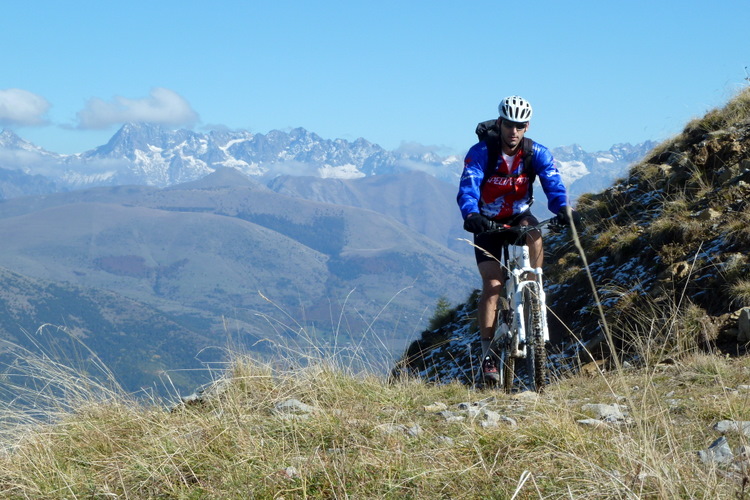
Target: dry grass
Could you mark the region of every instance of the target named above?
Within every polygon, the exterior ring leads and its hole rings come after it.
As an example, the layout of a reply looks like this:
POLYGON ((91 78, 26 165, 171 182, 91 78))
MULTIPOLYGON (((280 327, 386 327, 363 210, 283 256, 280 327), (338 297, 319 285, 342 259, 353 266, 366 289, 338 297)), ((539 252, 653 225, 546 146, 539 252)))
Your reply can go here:
POLYGON ((735 304, 740 307, 750 307, 750 279, 743 279, 733 283, 730 287, 730 294, 735 304))
POLYGON ((747 248, 750 244, 750 206, 743 211, 738 213, 734 217, 729 220, 723 229, 723 231, 729 241, 741 248, 747 248))
POLYGON ((750 118, 750 87, 745 87, 732 99, 723 107, 712 110, 702 117, 694 120, 689 123, 685 129, 685 133, 689 133, 694 130, 702 132, 711 132, 723 129, 728 126, 745 122, 750 118))
MULTIPOLYGON (((635 314, 613 326, 615 332, 644 340, 634 346, 644 362, 640 367, 558 379, 539 398, 521 399, 495 391, 478 392, 459 384, 431 385, 409 379, 390 384, 384 377, 354 374, 349 367, 336 364, 335 358, 306 356, 303 367, 286 359, 266 364, 238 353, 201 399, 172 409, 152 400, 140 400, 119 390, 102 367, 106 385, 92 381, 83 373, 27 351, 23 353, 30 383, 24 384, 26 407, 8 404, 3 411, 0 438, 0 497, 15 498, 652 498, 745 498, 749 472, 701 462, 696 455, 717 437, 710 427, 719 420, 750 420, 750 391, 734 390, 750 378, 750 357, 731 359, 703 354, 693 347, 701 327, 701 311, 687 302, 669 307, 652 302, 651 308, 625 307, 635 314), (629 416, 626 422, 589 427, 579 422, 589 416, 582 406, 587 403, 623 404, 629 416), (483 425, 482 412, 460 411, 460 403, 485 401, 485 408, 510 419, 493 426, 483 425), (311 412, 290 415, 278 411, 277 405, 292 398, 310 406, 311 412), (465 419, 451 422, 429 406, 438 401, 465 419), (659 363, 668 357, 679 361, 668 366, 659 363), (34 401, 43 401, 46 411, 33 407, 34 401)), ((744 436, 728 436, 733 447, 748 444, 744 436)), ((289 357, 299 359, 298 349, 289 357)))
MULTIPOLYGON (((235 359, 209 398, 173 411, 152 403, 96 392, 66 411, 50 414, 51 421, 8 425, 4 430, 0 460, 0 496, 11 498, 443 498, 569 498, 729 498, 742 490, 737 476, 698 461, 695 451, 706 448, 715 437, 709 426, 721 419, 750 420, 750 393, 727 392, 724 388, 746 383, 750 370, 750 360, 693 354, 677 365, 569 378, 554 384, 537 400, 524 401, 496 392, 474 392, 460 385, 429 386, 414 380, 391 384, 378 377, 351 375, 324 362, 286 373, 243 356, 235 359), (439 400, 456 412, 458 403, 478 401, 492 396, 488 408, 517 421, 519 426, 482 427, 479 417, 453 423, 425 407, 439 400), (581 407, 586 402, 626 404, 632 421, 625 425, 590 428, 577 423, 587 416, 581 407), (288 417, 274 412, 275 404, 293 398, 316 408, 307 416, 288 417)), ((732 435, 733 445, 744 441, 732 435)))
POLYGON ((648 228, 648 235, 649 239, 657 248, 663 245, 674 244, 678 244, 687 250, 691 249, 688 245, 700 242, 706 237, 705 227, 705 223, 695 218, 689 217, 689 214, 684 213, 682 214, 668 214, 655 219, 648 228))

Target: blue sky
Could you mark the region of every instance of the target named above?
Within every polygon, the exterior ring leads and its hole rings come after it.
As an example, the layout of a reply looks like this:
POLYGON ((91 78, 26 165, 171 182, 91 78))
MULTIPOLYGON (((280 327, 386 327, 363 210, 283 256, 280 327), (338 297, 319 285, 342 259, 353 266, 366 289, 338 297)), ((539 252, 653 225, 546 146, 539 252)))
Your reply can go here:
POLYGON ((122 2, 80 1, 4 2, 0 19, 3 68, 0 72, 0 128, 9 128, 24 138, 55 153, 77 153, 105 143, 124 121, 149 121, 201 131, 221 127, 262 133, 301 126, 328 139, 362 137, 389 149, 419 144, 462 155, 474 141, 473 129, 477 122, 496 117, 499 99, 512 93, 526 97, 535 108, 529 136, 550 147, 577 143, 590 151, 610 148, 615 143, 665 139, 681 131, 688 121, 720 106, 748 84, 745 67, 750 67, 750 4, 747 0, 704 2, 691 1, 572 1, 482 2, 385 0, 373 1, 148 1, 122 2))

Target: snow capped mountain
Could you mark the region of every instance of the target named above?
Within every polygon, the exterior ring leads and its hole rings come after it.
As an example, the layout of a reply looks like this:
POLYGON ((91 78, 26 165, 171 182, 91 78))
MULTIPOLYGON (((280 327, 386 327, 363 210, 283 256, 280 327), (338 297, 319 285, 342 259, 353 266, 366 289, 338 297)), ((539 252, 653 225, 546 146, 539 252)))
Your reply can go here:
POLYGON ((569 189, 574 198, 586 192, 598 192, 608 187, 617 179, 625 175, 630 165, 644 157, 646 153, 655 147, 657 143, 652 141, 647 141, 638 145, 622 144, 616 144, 607 151, 603 151, 591 153, 584 151, 579 145, 575 145, 556 148, 552 150, 565 184, 569 189))
POLYGON ((154 125, 130 123, 125 125, 113 135, 108 143, 86 152, 74 155, 53 155, 24 141, 11 132, 6 131, 0 144, 0 151, 16 153, 9 163, 15 168, 52 177, 54 181, 68 188, 132 183, 163 187, 199 179, 221 167, 232 167, 249 176, 263 179, 286 175, 305 175, 326 178, 350 179, 374 175, 409 171, 418 168, 446 180, 455 180, 460 172, 460 161, 453 159, 447 160, 434 154, 418 154, 402 151, 390 152, 361 138, 352 142, 341 139, 327 140, 302 128, 297 128, 287 132, 275 130, 265 134, 255 134, 245 131, 216 131, 202 133, 186 130, 170 130, 154 125), (44 158, 58 164, 56 169, 39 171, 39 159, 44 158), (19 151, 28 152, 27 157, 20 157, 19 151))
POLYGON ((3 130, 0 134, 0 168, 19 170, 25 173, 32 174, 41 174, 45 176, 44 167, 52 163, 59 163, 65 161, 66 156, 47 151, 23 139, 10 130, 3 130))
POLYGON ((0 150, 5 152, 12 151, 24 151, 44 156, 62 156, 47 151, 21 138, 16 134, 9 130, 3 130, 0 134, 0 150))
MULTIPOLYGON (((389 151, 362 138, 351 141, 340 139, 325 139, 303 128, 296 128, 287 132, 276 130, 263 134, 225 130, 202 133, 186 130, 170 130, 157 125, 130 123, 118 130, 106 144, 89 151, 73 155, 61 155, 49 152, 25 141, 12 132, 6 130, 0 134, 0 168, 19 170, 29 175, 42 175, 64 190, 102 185, 137 184, 161 187, 197 180, 221 168, 231 167, 250 177, 266 182, 281 175, 310 176, 325 178, 351 179, 420 170, 456 186, 462 167, 462 156, 442 157, 428 147, 415 144, 405 145, 394 151, 389 151)), ((628 165, 645 154, 656 143, 646 143, 639 145, 619 144, 604 152, 588 153, 577 145, 552 149, 566 184, 578 193, 593 189, 602 189, 625 173, 628 165)))
POLYGON ((49 152, 21 138, 10 130, 0 131, 0 199, 7 199, 27 195, 48 194, 58 190, 58 186, 49 176, 56 166, 64 162, 65 156, 49 152))

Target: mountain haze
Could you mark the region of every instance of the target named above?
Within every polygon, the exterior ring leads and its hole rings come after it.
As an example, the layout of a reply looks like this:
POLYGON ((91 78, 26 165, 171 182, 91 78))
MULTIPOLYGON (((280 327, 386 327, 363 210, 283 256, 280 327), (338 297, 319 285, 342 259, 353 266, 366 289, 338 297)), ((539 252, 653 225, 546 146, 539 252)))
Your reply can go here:
MULTIPOLYGON (((103 374, 91 371, 100 361, 116 375, 119 382, 126 390, 135 391, 141 388, 160 391, 166 388, 189 390, 206 377, 190 375, 205 370, 205 363, 218 362, 224 358, 224 343, 219 344, 207 333, 208 322, 184 321, 174 315, 167 314, 149 305, 110 291, 81 287, 62 282, 31 278, 0 267, 0 307, 4 313, 0 317, 0 361, 6 368, 24 362, 30 352, 36 356, 43 355, 50 360, 95 376, 103 374)), ((19 395, 7 392, 7 387, 0 387, 0 400, 12 399, 19 395)))
POLYGON ((456 187, 420 171, 412 171, 398 175, 378 175, 353 180, 347 179, 324 179, 312 177, 282 176, 273 179, 268 185, 270 189, 278 193, 315 201, 344 205, 372 210, 394 218, 418 232, 453 250, 465 253, 466 243, 457 240, 467 236, 462 227, 462 219, 455 205, 456 187))
MULTIPOLYGON (((399 348, 442 294, 456 301, 474 276, 468 260, 394 220, 371 210, 304 200, 275 193, 236 172, 220 170, 201 180, 165 189, 142 186, 99 188, 8 200, 0 205, 0 231, 13 236, 0 249, 0 266, 30 278, 92 290, 109 290, 125 298, 147 304, 193 331, 204 329, 204 337, 196 340, 195 351, 224 342, 228 324, 240 342, 252 346, 265 337, 277 342, 298 341, 299 327, 287 326, 274 331, 263 318, 278 318, 288 314, 304 327, 316 331, 323 346, 336 333, 341 349, 350 346, 399 348), (345 320, 335 333, 334 318, 345 320), (398 331, 397 324, 407 324, 407 330, 398 331)), ((61 319, 37 316, 37 321, 57 324, 61 319)), ((3 336, 17 339, 11 328, 3 336)))

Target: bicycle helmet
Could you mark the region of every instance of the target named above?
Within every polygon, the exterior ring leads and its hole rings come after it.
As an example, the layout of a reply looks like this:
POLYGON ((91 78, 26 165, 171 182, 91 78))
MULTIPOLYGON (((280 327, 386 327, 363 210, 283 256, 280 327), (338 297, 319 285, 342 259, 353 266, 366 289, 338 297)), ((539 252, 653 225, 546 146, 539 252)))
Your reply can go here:
POLYGON ((521 123, 530 121, 532 114, 532 108, 528 101, 519 96, 510 96, 502 100, 498 108, 500 117, 507 120, 521 123))

